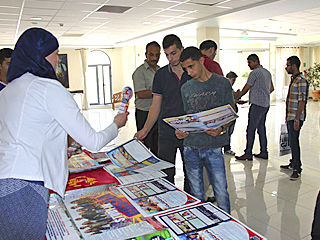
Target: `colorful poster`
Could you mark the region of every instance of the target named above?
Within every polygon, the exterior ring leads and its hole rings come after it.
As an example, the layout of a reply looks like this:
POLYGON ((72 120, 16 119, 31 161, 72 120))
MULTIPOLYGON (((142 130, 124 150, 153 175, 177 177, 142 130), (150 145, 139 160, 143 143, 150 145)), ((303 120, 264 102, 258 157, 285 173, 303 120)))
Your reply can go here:
POLYGON ((65 204, 78 229, 81 233, 84 239, 119 239, 119 240, 142 235, 154 232, 155 228, 147 221, 121 193, 114 188, 109 188, 104 185, 71 191, 67 192, 65 199, 65 204))
POLYGON ((233 108, 229 104, 224 106, 223 106, 212 109, 194 114, 189 114, 181 116, 163 119, 165 122, 174 128, 183 131, 191 132, 194 131, 203 131, 210 128, 216 129, 221 126, 226 124, 234 120, 238 117, 233 108))
POLYGON ((185 240, 199 240, 197 239, 206 240, 265 240, 265 238, 242 224, 238 222, 229 215, 211 203, 203 203, 198 205, 163 214, 156 216, 156 219, 169 228, 170 232, 176 239, 185 240))
POLYGON ((133 205, 145 216, 151 216, 165 212, 176 208, 190 206, 201 201, 192 196, 178 189, 168 181, 164 179, 154 179, 152 180, 144 181, 123 186, 119 186, 120 191, 124 193, 133 205))

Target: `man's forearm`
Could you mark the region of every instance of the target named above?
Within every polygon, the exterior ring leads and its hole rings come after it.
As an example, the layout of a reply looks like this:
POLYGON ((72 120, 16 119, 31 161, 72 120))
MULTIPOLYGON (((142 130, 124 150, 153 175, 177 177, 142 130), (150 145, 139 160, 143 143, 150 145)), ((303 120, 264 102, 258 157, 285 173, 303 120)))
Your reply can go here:
POLYGON ((300 120, 300 116, 301 116, 303 109, 304 111, 305 101, 299 101, 298 103, 298 107, 297 112, 295 118, 296 120, 300 120))
POLYGON ((136 92, 137 95, 139 99, 148 99, 152 98, 152 91, 150 90, 144 90, 136 92))
POLYGON ((155 96, 153 99, 153 101, 149 111, 148 116, 143 128, 149 132, 158 119, 160 112, 161 108, 162 96, 155 96))

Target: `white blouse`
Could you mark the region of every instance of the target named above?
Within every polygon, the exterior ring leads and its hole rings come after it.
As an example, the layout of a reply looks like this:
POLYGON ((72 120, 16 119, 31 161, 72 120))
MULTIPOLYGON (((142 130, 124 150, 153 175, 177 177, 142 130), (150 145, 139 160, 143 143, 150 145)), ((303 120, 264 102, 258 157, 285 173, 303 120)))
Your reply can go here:
POLYGON ((81 113, 76 103, 69 92, 56 80, 37 77, 30 73, 26 73, 9 84, 0 93, 0 178, 15 178, 36 181, 44 181, 44 186, 55 191, 63 197, 68 177, 67 150, 67 133, 74 139, 91 151, 98 151, 118 135, 118 127, 113 122, 109 127, 97 133, 90 125, 81 113))

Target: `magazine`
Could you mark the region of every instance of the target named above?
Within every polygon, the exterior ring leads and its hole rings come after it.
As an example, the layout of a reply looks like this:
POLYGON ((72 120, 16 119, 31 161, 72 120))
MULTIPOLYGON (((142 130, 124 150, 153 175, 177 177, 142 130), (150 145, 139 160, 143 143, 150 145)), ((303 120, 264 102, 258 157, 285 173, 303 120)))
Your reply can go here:
POLYGON ((130 238, 155 232, 156 230, 152 224, 148 222, 120 192, 116 188, 100 185, 83 189, 68 191, 65 197, 65 204, 71 216, 84 239, 103 239, 118 240, 130 238))
POLYGON ((165 179, 160 178, 126 185, 118 186, 119 189, 140 212, 143 216, 147 217, 155 215, 161 213, 169 211, 176 208, 189 206, 201 202, 198 199, 180 190, 168 181, 165 179))
POLYGON ((233 108, 229 104, 223 106, 212 109, 205 111, 193 114, 189 114, 181 116, 168 118, 162 120, 174 128, 183 131, 190 132, 199 131, 203 131, 210 128, 217 129, 217 128, 226 124, 234 120, 238 117, 233 108))
POLYGON ((172 235, 175 239, 184 240, 191 239, 218 240, 266 240, 265 238, 234 219, 228 214, 211 203, 203 203, 198 205, 174 211, 156 216, 156 219, 168 227, 172 235))

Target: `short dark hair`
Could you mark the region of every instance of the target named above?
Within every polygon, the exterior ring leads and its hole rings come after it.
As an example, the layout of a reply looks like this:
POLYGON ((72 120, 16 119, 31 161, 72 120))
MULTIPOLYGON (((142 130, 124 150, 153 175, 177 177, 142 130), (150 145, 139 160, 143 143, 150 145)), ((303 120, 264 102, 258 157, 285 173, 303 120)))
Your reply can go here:
POLYGON ((286 60, 289 61, 292 66, 293 64, 296 65, 296 66, 299 70, 301 63, 300 59, 296 56, 291 56, 286 60))
POLYGON ((166 49, 170 47, 171 46, 176 45, 177 48, 180 49, 182 48, 182 43, 179 37, 173 34, 168 34, 170 35, 165 36, 162 43, 163 49, 166 49))
POLYGON ((215 41, 211 40, 206 40, 202 42, 199 47, 201 51, 202 50, 207 50, 213 47, 216 51, 217 49, 217 45, 215 41))
POLYGON ((247 60, 254 61, 255 62, 256 61, 260 62, 259 59, 259 57, 255 54, 250 54, 247 58, 247 60))
POLYGON ((230 79, 232 78, 236 78, 239 76, 237 74, 232 71, 231 71, 225 76, 230 79))
POLYGON ((147 51, 149 46, 154 46, 160 48, 161 48, 159 44, 155 41, 151 41, 153 42, 149 42, 146 46, 146 53, 147 51))
POLYGON ((0 50, 0 64, 2 64, 6 57, 7 58, 11 58, 13 51, 12 49, 8 48, 4 48, 0 50))
POLYGON ((190 58, 195 61, 197 61, 202 57, 202 53, 201 52, 198 48, 194 47, 187 47, 187 48, 183 50, 180 56, 180 61, 183 62, 190 58))

